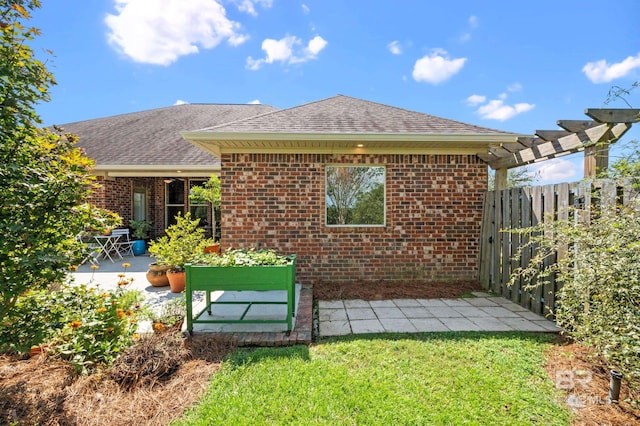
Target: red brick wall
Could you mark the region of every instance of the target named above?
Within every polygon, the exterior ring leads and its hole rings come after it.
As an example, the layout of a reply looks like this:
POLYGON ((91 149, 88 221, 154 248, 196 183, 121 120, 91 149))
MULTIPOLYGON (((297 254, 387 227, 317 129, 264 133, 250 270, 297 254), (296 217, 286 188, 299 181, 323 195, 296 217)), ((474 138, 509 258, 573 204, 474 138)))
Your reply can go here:
POLYGON ((364 280, 418 280, 423 282, 477 280, 480 225, 482 213, 482 194, 486 190, 487 168, 475 156, 459 155, 338 155, 316 154, 223 154, 222 159, 222 247, 267 247, 298 255, 298 280, 303 283, 364 280), (339 228, 325 226, 325 164, 358 164, 386 166, 386 227, 357 227, 339 228))
POLYGON ((146 188, 148 192, 148 217, 153 223, 153 228, 150 234, 154 237, 163 233, 164 227, 164 183, 163 178, 123 177, 106 179, 102 176, 98 176, 96 182, 98 186, 88 201, 99 207, 111 210, 119 214, 123 221, 123 226, 128 226, 133 214, 133 187, 140 187, 146 188))

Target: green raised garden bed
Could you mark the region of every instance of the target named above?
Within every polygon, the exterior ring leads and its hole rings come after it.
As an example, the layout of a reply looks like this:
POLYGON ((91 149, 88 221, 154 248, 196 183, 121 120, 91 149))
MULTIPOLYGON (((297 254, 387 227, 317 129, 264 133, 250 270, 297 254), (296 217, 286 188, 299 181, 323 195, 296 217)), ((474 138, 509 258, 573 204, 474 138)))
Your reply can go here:
POLYGON ((277 265, 261 266, 257 265, 245 266, 186 265, 186 314, 187 330, 191 333, 193 329, 193 325, 199 323, 287 323, 287 331, 291 331, 293 327, 293 318, 295 314, 295 278, 296 256, 291 254, 289 263, 284 265, 277 265), (211 301, 211 291, 271 291, 273 290, 286 290, 286 300, 280 301, 211 301), (244 319, 251 306, 259 304, 282 304, 287 306, 286 318, 265 320, 253 319, 244 319), (201 318, 206 311, 211 316, 214 306, 223 304, 244 304, 248 305, 241 317, 235 320, 217 320, 201 318), (206 291, 206 304, 204 309, 194 315, 193 310, 193 291, 206 291))

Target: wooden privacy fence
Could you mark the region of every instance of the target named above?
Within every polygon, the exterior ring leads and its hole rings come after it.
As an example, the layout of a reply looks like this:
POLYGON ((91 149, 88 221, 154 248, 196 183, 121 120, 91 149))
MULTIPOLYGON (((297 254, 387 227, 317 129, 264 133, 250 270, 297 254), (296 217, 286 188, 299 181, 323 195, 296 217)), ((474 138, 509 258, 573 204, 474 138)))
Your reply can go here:
MULTIPOLYGON (((546 221, 569 219, 572 207, 588 210, 592 208, 610 205, 614 203, 625 205, 638 194, 630 180, 597 180, 592 182, 564 183, 541 186, 500 190, 487 192, 485 196, 480 251, 480 280, 484 288, 494 293, 499 294, 538 314, 550 315, 553 310, 559 286, 553 275, 547 278, 541 283, 525 283, 518 279, 511 287, 507 285, 512 272, 517 268, 527 266, 534 253, 532 247, 525 249, 517 262, 513 257, 526 242, 524 235, 502 231, 533 226, 546 221), (524 288, 526 284, 536 284, 532 289, 524 288)), ((544 266, 548 266, 554 260, 549 258, 544 266)))

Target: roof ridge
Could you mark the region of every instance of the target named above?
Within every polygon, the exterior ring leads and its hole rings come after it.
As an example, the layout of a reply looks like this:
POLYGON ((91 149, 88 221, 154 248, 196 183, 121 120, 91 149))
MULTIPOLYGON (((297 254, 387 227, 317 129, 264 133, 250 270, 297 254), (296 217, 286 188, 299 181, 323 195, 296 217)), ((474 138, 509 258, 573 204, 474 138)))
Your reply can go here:
POLYGON ((254 107, 256 106, 276 108, 268 104, 247 104, 213 103, 184 103, 182 104, 166 106, 143 110, 134 111, 112 115, 102 116, 61 124, 54 124, 58 126, 62 126, 82 123, 95 120, 108 119, 112 119, 127 116, 138 114, 149 113, 176 108, 194 106, 247 106, 254 107))

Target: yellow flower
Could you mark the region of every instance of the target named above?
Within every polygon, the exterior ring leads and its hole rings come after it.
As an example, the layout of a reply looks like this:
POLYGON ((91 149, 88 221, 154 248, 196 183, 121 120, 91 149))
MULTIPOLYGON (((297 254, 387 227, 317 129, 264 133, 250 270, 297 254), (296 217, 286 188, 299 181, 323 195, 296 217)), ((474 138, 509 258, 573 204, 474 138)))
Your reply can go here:
POLYGON ((71 271, 77 271, 78 267, 77 265, 69 265, 68 268, 71 271))
POLYGON ((119 319, 121 319, 125 317, 125 314, 123 310, 119 308, 116 311, 116 313, 119 319))
POLYGON ((123 263, 122 265, 125 269, 130 267, 132 265, 129 263, 123 263))
POLYGON ((132 316, 133 315, 133 311, 131 310, 127 310, 125 314, 128 316, 132 316))
POLYGON ((152 327, 155 332, 159 332, 165 330, 165 328, 166 328, 164 324, 159 322, 156 322, 155 324, 154 322, 152 327))
POLYGON ((99 309, 98 307, 96 311, 99 313, 103 313, 107 311, 108 310, 104 307, 100 307, 99 309))
POLYGON ((89 267, 93 270, 96 270, 100 268, 98 267, 100 266, 93 264, 89 267))
POLYGON ((132 318, 128 321, 132 324, 135 324, 137 322, 135 318, 132 318))
POLYGON ((106 298, 110 296, 110 294, 108 293, 102 293, 100 296, 104 298, 106 298))
POLYGON ((78 320, 74 320, 68 325, 72 328, 77 328, 81 326, 82 324, 82 322, 78 320))
POLYGON ((133 339, 138 339, 139 337, 140 336, 136 333, 135 333, 132 335, 133 339))

